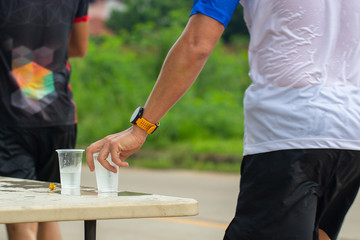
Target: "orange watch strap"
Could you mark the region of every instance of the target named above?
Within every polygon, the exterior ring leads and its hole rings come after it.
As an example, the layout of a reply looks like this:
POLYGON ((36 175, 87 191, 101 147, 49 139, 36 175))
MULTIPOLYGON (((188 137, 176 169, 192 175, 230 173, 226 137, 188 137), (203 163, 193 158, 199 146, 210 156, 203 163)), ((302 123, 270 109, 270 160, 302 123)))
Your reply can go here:
POLYGON ((144 130, 149 134, 154 132, 159 125, 160 124, 159 122, 155 124, 151 123, 145 119, 143 118, 138 118, 136 122, 137 123, 135 124, 144 130))

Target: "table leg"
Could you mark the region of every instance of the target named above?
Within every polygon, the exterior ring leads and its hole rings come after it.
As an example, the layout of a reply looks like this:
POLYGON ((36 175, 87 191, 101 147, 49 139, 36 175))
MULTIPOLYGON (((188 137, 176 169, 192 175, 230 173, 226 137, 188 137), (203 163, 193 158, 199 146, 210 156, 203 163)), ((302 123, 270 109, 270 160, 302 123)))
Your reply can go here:
POLYGON ((85 240, 96 240, 96 220, 85 220, 84 223, 85 236, 85 240))

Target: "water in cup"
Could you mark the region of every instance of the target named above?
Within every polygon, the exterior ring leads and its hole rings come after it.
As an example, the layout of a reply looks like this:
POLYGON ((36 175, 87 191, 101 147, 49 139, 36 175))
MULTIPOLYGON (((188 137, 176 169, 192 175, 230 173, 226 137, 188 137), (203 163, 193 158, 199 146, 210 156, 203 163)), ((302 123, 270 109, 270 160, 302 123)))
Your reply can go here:
POLYGON ((82 149, 59 149, 55 151, 57 151, 59 159, 60 172, 61 184, 61 188, 80 188, 81 172, 82 161, 82 157, 84 150, 82 149))
POLYGON ((80 186, 81 172, 81 167, 80 170, 77 166, 75 167, 66 167, 61 170, 61 184, 62 188, 76 188, 80 186))
POLYGON ((111 159, 111 155, 109 154, 106 160, 113 166, 117 168, 117 173, 114 173, 104 168, 97 160, 98 154, 100 153, 95 153, 93 156, 94 159, 96 176, 98 192, 100 193, 109 192, 117 192, 118 190, 118 177, 119 167, 112 162, 111 159))

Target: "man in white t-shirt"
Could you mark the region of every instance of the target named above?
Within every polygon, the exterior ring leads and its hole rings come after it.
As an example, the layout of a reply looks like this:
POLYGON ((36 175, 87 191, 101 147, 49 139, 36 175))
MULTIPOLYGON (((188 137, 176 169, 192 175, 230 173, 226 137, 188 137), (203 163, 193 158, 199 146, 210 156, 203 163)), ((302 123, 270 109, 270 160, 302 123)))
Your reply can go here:
MULTIPOLYGON (((336 239, 345 216, 359 190, 360 178, 360 0, 321 1, 307 0, 300 1, 288 0, 240 0, 251 38, 249 48, 250 75, 252 82, 246 92, 244 102, 245 119, 244 158, 242 162, 239 198, 235 216, 227 230, 224 239, 229 240, 251 239, 255 240, 272 239, 281 240, 336 239)), ((183 33, 169 52, 155 86, 144 107, 137 108, 130 120, 133 126, 126 130, 106 137, 90 145, 87 150, 87 162, 91 170, 95 170, 91 154, 100 150, 99 160, 108 170, 117 171, 104 160, 111 153, 113 162, 120 166, 129 166, 125 159, 139 149, 145 141, 147 134, 152 133, 159 126, 158 122, 189 88, 197 77, 224 30, 238 4, 238 0, 195 0, 190 20, 183 33)))

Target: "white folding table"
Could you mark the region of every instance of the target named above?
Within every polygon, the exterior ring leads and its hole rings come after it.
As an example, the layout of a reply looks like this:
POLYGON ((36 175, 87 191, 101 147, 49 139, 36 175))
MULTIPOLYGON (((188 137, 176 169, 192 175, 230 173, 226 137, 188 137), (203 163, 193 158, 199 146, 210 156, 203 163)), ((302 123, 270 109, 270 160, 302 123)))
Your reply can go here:
POLYGON ((114 196, 99 196, 95 188, 87 187, 83 187, 77 192, 61 192, 61 186, 59 183, 54 191, 49 189, 49 182, 45 182, 12 178, 0 177, 0 223, 14 223, 35 222, 84 220, 85 240, 96 240, 96 221, 102 219, 118 219, 141 218, 168 217, 193 216, 198 214, 198 202, 193 199, 132 192, 121 191, 114 196))

